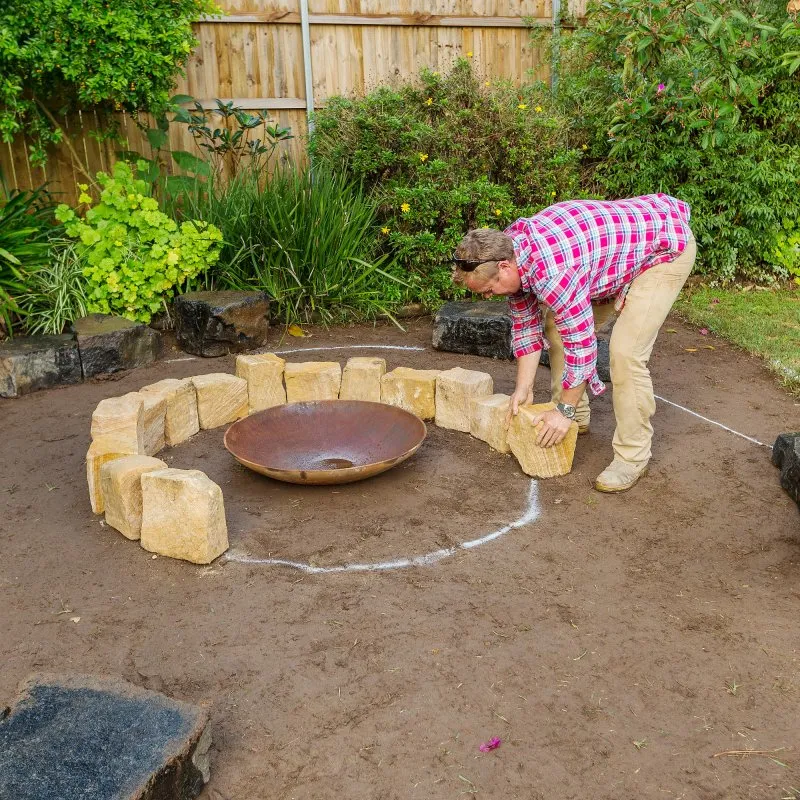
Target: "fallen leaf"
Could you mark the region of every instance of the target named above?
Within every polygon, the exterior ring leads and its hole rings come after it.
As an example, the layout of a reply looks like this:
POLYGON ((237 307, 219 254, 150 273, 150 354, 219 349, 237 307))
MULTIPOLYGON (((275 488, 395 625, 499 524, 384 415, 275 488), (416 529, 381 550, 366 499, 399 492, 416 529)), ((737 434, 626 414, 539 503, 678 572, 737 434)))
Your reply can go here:
POLYGON ((298 324, 293 324, 288 327, 288 332, 290 336, 302 338, 307 336, 307 334, 298 324))
POLYGON ((80 622, 81 618, 80 616, 74 616, 76 617, 71 617, 70 620, 71 622, 76 623, 80 622))
POLYGON ((710 345, 706 345, 705 344, 704 349, 715 350, 715 347, 710 345))
POLYGON ((677 333, 677 330, 673 329, 666 329, 665 333, 669 333, 673 334, 677 333))
POLYGON ((685 348, 685 351, 688 352, 697 352, 697 348, 685 348))

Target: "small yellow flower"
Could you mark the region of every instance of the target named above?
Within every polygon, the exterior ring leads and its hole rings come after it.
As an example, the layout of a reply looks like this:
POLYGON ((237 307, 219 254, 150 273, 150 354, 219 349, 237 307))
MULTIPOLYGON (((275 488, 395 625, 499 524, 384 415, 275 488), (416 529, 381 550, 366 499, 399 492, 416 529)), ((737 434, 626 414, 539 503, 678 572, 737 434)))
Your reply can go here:
POLYGON ((555 197, 557 193, 556 191, 552 191, 551 194, 552 197, 555 197))
POLYGON ((488 81, 485 81, 484 85, 487 87, 491 86, 491 82, 487 80, 488 81))
POLYGON ((440 73, 437 71, 433 71, 431 74, 435 77, 439 77, 440 73))
POLYGON ((427 153, 418 153, 418 156, 421 162, 425 162, 428 158, 429 157, 427 153))
POLYGON ((523 103, 519 103, 521 104, 518 104, 518 109, 523 110, 527 109, 527 104, 523 103))
POLYGON ((502 212, 502 210, 498 208, 495 209, 495 213, 497 216, 501 216, 502 212))
POLYGON ((390 233, 390 229, 387 227, 385 226, 381 228, 381 233, 385 235, 387 235, 390 233))
POLYGON ((588 145, 584 144, 582 146, 582 150, 584 151, 588 150, 588 145))
POLYGON ((543 110, 542 107, 537 105, 534 110, 538 113, 542 113, 543 110))
POLYGON ((472 58, 473 56, 473 51, 467 51, 466 56, 468 58, 472 58))
POLYGON ((425 104, 428 106, 432 105, 433 101, 434 100, 430 97, 426 99, 425 104))
POLYGON ((402 203, 400 208, 401 208, 402 213, 407 213, 409 212, 411 207, 410 206, 407 202, 403 202, 405 203, 402 203))

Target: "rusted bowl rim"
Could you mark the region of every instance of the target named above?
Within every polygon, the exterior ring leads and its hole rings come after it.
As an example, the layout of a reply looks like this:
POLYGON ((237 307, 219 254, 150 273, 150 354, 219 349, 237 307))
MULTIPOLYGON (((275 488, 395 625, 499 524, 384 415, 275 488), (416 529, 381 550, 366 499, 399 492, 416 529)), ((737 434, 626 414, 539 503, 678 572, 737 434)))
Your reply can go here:
POLYGON ((228 435, 237 426, 256 414, 268 412, 275 408, 311 404, 320 406, 345 402, 356 402, 374 406, 387 406, 387 404, 369 401, 318 400, 299 403, 287 403, 249 415, 233 423, 225 432, 223 442, 226 449, 242 465, 260 474, 287 482, 311 485, 318 485, 353 482, 375 476, 408 459, 421 447, 427 435, 427 427, 424 421, 412 413, 396 406, 391 407, 411 418, 419 425, 421 435, 418 442, 407 450, 392 458, 360 465, 335 469, 317 469, 287 470, 250 461, 236 454, 228 442, 228 435))

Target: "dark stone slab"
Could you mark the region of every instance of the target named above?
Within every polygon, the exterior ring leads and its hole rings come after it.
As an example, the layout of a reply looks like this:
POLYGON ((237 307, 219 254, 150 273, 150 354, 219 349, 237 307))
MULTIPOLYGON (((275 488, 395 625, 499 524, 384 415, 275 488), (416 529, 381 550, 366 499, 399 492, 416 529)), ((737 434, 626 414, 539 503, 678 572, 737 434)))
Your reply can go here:
MULTIPOLYGON (((609 340, 604 338, 598 338, 598 348, 597 369, 600 380, 606 382, 611 382, 609 340)), ((550 365, 548 352, 544 349, 540 360, 540 364, 546 366, 550 365)))
POLYGON ((211 741, 207 710, 138 688, 120 679, 76 675, 68 676, 41 675, 30 678, 0 724, 0 800, 187 800, 198 796, 208 778, 208 749, 211 741))
POLYGON ((18 337, 0 344, 0 397, 13 397, 63 384, 81 383, 81 370, 78 346, 73 336, 66 334, 50 336, 18 337))
POLYGON ((781 485, 800 508, 800 432, 782 434, 777 438, 773 447, 772 460, 773 464, 781 469, 781 485))
MULTIPOLYGON (((506 303, 491 301, 464 301, 445 304, 435 316, 432 341, 434 349, 504 359, 513 359, 511 340, 511 315, 506 303)), ((611 380, 610 367, 609 342, 607 338, 598 338, 598 372, 600 379, 607 382, 611 380)), ((549 367, 549 357, 546 350, 542 352, 540 364, 549 367)))
POLYGON ((434 348, 443 351, 476 355, 500 359, 513 359, 511 344, 511 317, 506 303, 490 301, 449 302, 440 308, 434 319, 432 342, 434 348))
POLYGON ((216 357, 232 353, 244 352, 261 347, 266 344, 269 326, 269 300, 264 292, 219 291, 215 292, 190 292, 177 297, 174 303, 175 323, 178 342, 182 349, 189 353, 205 357, 216 357))
POLYGON ((112 315, 92 314, 77 321, 72 325, 77 337, 84 379, 87 379, 99 374, 112 373, 144 366, 156 360, 160 349, 160 335, 145 324, 112 315))

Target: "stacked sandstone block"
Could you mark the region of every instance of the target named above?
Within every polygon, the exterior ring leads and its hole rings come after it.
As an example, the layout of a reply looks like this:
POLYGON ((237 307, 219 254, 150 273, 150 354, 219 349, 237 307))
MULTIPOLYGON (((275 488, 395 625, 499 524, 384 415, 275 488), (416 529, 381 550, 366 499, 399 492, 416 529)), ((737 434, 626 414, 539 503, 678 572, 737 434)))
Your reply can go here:
POLYGON ((199 431, 225 426, 248 415, 286 403, 326 400, 360 400, 393 404, 446 429, 466 432, 502 453, 513 453, 525 473, 534 477, 552 477, 570 472, 577 438, 577 426, 574 422, 566 439, 554 448, 537 447, 537 415, 555 407, 551 404, 524 406, 508 426, 506 421, 510 397, 493 393, 493 379, 486 373, 464 369, 434 370, 399 367, 387 373, 385 359, 372 357, 350 358, 343 370, 338 362, 287 363, 275 354, 238 356, 235 375, 215 373, 184 379, 165 379, 122 396, 101 401, 93 413, 91 427, 92 442, 86 460, 90 502, 93 512, 105 515, 106 523, 151 552, 202 564, 210 563, 229 547, 221 488, 200 471, 170 468, 156 456, 164 447, 181 444, 199 431))

